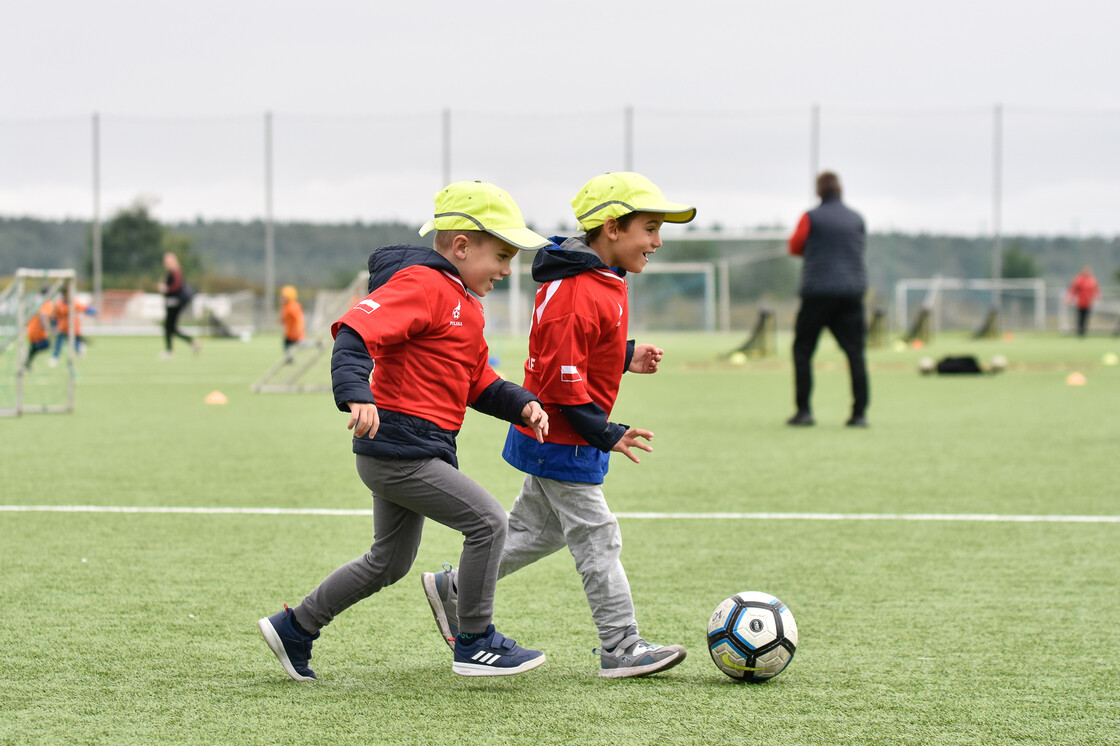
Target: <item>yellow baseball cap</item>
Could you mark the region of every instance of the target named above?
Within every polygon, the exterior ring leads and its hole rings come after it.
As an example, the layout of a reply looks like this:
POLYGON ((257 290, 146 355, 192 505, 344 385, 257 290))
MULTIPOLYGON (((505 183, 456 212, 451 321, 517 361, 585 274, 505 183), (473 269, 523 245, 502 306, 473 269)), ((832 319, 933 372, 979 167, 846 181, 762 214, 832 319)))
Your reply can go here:
POLYGON ((287 300, 296 300, 298 297, 298 291, 293 285, 284 285, 280 291, 281 297, 287 300))
POLYGON ((526 228, 521 212, 509 194, 495 185, 479 181, 464 181, 450 184, 435 194, 435 216, 420 228, 419 234, 423 236, 434 230, 475 230, 487 232, 520 249, 537 249, 552 244, 549 240, 526 228))
POLYGON ((576 217, 583 229, 588 230, 603 225, 608 218, 618 218, 633 212, 650 212, 664 214, 666 222, 677 223, 688 223, 696 217, 695 207, 668 201, 655 184, 641 174, 630 172, 609 172, 589 180, 571 201, 576 217))

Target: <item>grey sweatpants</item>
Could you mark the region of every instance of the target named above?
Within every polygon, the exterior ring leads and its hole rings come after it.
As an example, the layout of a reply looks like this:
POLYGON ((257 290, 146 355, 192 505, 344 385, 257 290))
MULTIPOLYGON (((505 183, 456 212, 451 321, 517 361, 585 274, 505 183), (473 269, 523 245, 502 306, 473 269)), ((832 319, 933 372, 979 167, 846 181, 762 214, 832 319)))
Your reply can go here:
POLYGON ((603 647, 612 649, 628 634, 637 634, 637 626, 629 583, 620 559, 622 540, 617 520, 608 507, 600 484, 561 481, 527 475, 509 515, 509 531, 501 559, 499 579, 566 546, 570 549, 582 579, 586 597, 603 647))
POLYGON ((292 610, 301 626, 311 635, 331 622, 338 613, 405 576, 415 560, 426 516, 463 534, 465 538, 459 566, 458 603, 460 631, 470 633, 482 633, 491 622, 500 556, 506 538, 507 521, 504 509, 494 497, 468 477, 441 459, 393 460, 357 455, 357 471, 373 497, 374 541, 368 553, 336 569, 292 610))

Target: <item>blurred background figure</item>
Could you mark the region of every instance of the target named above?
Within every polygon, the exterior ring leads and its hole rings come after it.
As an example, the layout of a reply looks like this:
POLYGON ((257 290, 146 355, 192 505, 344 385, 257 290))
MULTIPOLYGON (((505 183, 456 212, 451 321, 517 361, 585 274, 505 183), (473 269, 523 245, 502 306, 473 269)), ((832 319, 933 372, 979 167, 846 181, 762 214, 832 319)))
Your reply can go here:
MULTIPOLYGON (((57 366, 63 348, 68 342, 70 326, 70 305, 69 290, 67 286, 63 285, 60 298, 53 303, 53 316, 56 332, 54 348, 50 362, 51 367, 57 366)), ((75 351, 79 356, 84 355, 87 341, 82 334, 81 318, 82 314, 96 315, 96 310, 80 302, 75 300, 74 305, 74 337, 75 351)))
POLYGON ((36 314, 31 317, 26 327, 29 344, 27 356, 24 366, 24 371, 30 371, 31 363, 35 355, 50 348, 50 339, 53 309, 53 303, 48 299, 49 288, 45 286, 40 289, 39 306, 36 314))
POLYGON ((173 355, 172 338, 176 336, 186 341, 197 355, 199 347, 197 342, 178 328, 178 320, 181 312, 190 302, 195 292, 185 280, 177 255, 168 251, 163 257, 163 266, 167 273, 163 281, 159 285, 159 291, 164 294, 166 313, 164 326, 165 348, 160 359, 171 359, 173 355))
POLYGON ((840 180, 835 173, 824 171, 817 178, 816 191, 821 201, 819 206, 803 214, 788 244, 789 253, 803 259, 799 289, 801 301, 796 318, 793 348, 796 412, 786 423, 795 426, 810 426, 815 424, 810 401, 813 387, 812 361, 820 335, 825 328, 829 329, 848 359, 852 393, 851 415, 845 425, 852 427, 867 427, 866 410, 869 403, 869 387, 865 360, 866 326, 863 298, 868 285, 865 258, 866 229, 862 216, 843 204, 840 180))
POLYGON ((293 346, 303 341, 305 337, 305 321, 302 307, 298 300, 298 291, 293 285, 286 285, 281 288, 281 296, 283 300, 280 316, 280 320, 284 330, 284 347, 285 353, 293 346))
POLYGON ((1068 288, 1066 301, 1068 305, 1075 306, 1077 310, 1077 335, 1083 338, 1086 334, 1092 305, 1099 295, 1099 285, 1089 265, 1085 265, 1075 277, 1068 288))

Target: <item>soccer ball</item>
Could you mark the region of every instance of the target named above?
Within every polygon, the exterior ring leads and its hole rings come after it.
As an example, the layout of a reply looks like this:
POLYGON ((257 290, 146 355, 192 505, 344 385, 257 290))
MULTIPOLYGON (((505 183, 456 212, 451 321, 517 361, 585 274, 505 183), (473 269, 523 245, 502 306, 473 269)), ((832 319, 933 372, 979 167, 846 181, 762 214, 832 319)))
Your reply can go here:
POLYGON ((715 609, 709 621, 707 638, 709 651, 715 666, 733 679, 754 682, 760 682, 773 678, 783 671, 792 659, 798 642, 797 626, 791 611, 781 601, 769 594, 758 592, 741 592, 725 600, 715 609))
POLYGON ((932 357, 924 357, 919 360, 918 367, 920 373, 927 375, 936 371, 936 364, 932 357))
POLYGON ((992 357, 990 367, 992 372, 1000 372, 1006 369, 1008 362, 1004 356, 1000 355, 996 355, 992 357))

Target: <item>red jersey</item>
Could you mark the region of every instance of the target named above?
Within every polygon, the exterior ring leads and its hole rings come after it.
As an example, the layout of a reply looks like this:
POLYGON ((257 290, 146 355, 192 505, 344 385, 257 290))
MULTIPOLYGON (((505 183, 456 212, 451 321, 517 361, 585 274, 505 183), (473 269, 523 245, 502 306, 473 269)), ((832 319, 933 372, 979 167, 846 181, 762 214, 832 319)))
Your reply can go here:
POLYGON ((467 408, 498 376, 488 363, 489 353, 483 334, 484 316, 481 303, 466 291, 461 279, 447 272, 416 264, 398 271, 384 284, 378 287, 332 325, 332 335, 336 336, 341 325, 347 325, 362 337, 375 364, 370 388, 378 407, 422 418, 446 430, 459 430, 467 408))
POLYGON ((1075 302, 1078 308, 1089 308, 1099 295, 1099 286, 1097 280, 1093 275, 1082 272, 1075 277, 1068 290, 1068 296, 1071 301, 1075 302))
MULTIPOLYGON (((523 386, 539 398, 549 416, 549 433, 545 440, 551 443, 582 445, 586 443, 561 413, 559 405, 576 405, 594 402, 609 416, 617 397, 626 360, 627 347, 628 305, 627 285, 623 277, 606 269, 592 269, 572 276, 546 282, 537 289, 529 341, 529 356, 525 364, 525 378, 523 386)), ((532 429, 517 426, 523 434, 533 437, 532 429)))

